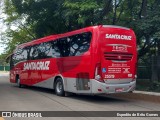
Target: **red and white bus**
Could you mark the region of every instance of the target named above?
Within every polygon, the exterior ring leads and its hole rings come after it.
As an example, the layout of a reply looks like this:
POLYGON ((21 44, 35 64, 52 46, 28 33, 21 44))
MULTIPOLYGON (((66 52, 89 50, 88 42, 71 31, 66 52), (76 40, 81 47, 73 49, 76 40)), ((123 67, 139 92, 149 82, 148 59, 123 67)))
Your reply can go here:
POLYGON ((55 89, 56 94, 62 96, 66 92, 81 94, 103 94, 112 93, 131 92, 135 89, 136 83, 136 69, 137 59, 136 42, 136 38, 133 30, 124 27, 108 25, 99 25, 85 28, 62 34, 48 36, 43 38, 26 43, 20 45, 16 48, 11 56, 10 64, 11 68, 10 73, 10 82, 17 83, 20 88, 23 85, 31 86, 35 86, 53 89, 55 89))

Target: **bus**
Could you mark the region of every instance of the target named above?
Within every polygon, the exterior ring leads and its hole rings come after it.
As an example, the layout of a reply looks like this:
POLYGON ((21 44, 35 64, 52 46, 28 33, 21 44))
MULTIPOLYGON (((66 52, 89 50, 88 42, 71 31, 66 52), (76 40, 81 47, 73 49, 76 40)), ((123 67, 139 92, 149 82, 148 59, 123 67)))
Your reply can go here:
POLYGON ((25 43, 17 46, 10 58, 10 83, 16 83, 19 87, 26 86, 36 86, 55 90, 56 95, 63 96, 67 93, 86 94, 90 94, 94 95, 99 94, 106 94, 117 93, 130 92, 134 91, 136 84, 136 70, 137 58, 136 41, 136 37, 133 30, 129 28, 119 26, 107 25, 99 25, 95 26, 92 26, 69 32, 62 34, 52 35, 25 43))

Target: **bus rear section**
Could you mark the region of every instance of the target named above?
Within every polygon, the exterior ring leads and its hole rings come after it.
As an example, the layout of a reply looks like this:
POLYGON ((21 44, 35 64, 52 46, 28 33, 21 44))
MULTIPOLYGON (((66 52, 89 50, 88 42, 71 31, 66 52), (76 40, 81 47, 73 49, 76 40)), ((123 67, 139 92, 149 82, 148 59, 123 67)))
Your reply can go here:
POLYGON ((98 52, 94 56, 98 56, 98 60, 95 67, 95 78, 92 82, 92 93, 115 93, 130 92, 134 90, 136 85, 136 65, 137 61, 136 42, 136 38, 134 33, 131 29, 115 26, 102 26, 97 29, 99 29, 97 34, 99 34, 99 38, 97 39, 98 43, 98 52))

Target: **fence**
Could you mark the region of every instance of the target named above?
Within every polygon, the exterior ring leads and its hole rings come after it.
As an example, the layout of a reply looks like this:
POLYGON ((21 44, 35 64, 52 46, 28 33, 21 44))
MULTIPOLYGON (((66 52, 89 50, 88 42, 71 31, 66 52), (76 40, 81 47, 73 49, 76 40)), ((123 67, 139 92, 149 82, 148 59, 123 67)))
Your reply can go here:
POLYGON ((151 79, 152 72, 151 67, 152 66, 138 66, 137 71, 137 79, 151 79))
POLYGON ((9 71, 10 70, 10 66, 6 66, 0 65, 0 71, 9 71))
POLYGON ((153 57, 148 57, 150 58, 143 60, 145 61, 140 61, 138 66, 137 73, 137 85, 136 89, 138 90, 149 91, 160 92, 160 56, 151 56, 153 57))

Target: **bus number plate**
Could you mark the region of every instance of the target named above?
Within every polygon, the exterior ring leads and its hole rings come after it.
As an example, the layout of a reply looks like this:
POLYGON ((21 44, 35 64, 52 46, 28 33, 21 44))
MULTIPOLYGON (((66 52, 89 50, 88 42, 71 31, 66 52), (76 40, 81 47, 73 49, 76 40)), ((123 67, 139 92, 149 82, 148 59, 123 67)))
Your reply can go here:
POLYGON ((118 92, 123 92, 124 90, 124 88, 116 88, 115 91, 118 92))

